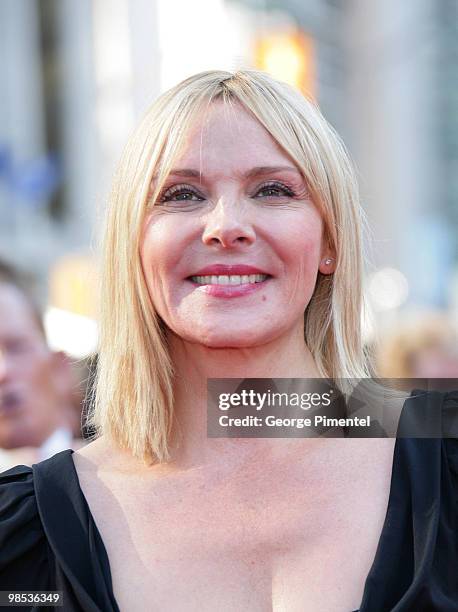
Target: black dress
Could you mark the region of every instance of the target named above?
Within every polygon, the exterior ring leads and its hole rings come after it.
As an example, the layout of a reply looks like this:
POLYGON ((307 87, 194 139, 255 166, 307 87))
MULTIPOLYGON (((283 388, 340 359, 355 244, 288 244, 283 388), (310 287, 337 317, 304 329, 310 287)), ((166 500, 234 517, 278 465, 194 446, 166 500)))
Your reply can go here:
MULTIPOLYGON (((360 612, 458 612, 458 437, 452 438, 398 438, 395 444, 391 486, 387 511, 375 558, 366 580, 360 612)), ((66 450, 32 467, 18 466, 0 474, 0 590, 63 590, 64 608, 15 607, 22 610, 62 610, 70 612, 114 612, 119 610, 113 593, 108 555, 80 487, 70 450, 66 450)), ((410 410, 426 411, 432 419, 456 424, 458 419, 458 392, 441 393, 433 391, 405 402, 402 413, 403 418, 408 404, 410 410)), ((355 520, 359 517, 355 507, 355 520)), ((4 611, 12 608, 0 607, 4 611)))

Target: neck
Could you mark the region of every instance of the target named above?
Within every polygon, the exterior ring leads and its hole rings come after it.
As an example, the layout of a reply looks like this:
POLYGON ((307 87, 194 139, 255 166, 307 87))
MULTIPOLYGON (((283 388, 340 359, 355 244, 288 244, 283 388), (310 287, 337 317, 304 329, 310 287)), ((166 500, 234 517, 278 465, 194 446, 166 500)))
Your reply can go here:
POLYGON ((171 446, 172 462, 178 467, 210 463, 231 452, 240 455, 241 449, 256 448, 260 445, 274 445, 279 441, 262 439, 229 439, 207 438, 207 378, 321 378, 313 357, 304 340, 303 332, 286 335, 262 345, 243 348, 212 348, 197 344, 191 344, 176 336, 171 334, 169 338, 169 347, 176 374, 174 385, 174 429, 171 446))

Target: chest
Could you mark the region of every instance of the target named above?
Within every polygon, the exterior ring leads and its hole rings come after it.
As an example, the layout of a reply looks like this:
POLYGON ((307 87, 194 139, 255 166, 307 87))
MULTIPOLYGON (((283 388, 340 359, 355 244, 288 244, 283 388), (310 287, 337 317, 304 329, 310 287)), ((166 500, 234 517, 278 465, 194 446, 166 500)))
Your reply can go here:
POLYGON ((95 488, 88 479, 83 489, 107 550, 112 574, 114 593, 121 610, 249 610, 352 611, 360 605, 366 576, 372 563, 385 517, 388 500, 392 448, 386 443, 373 458, 342 455, 338 453, 310 458, 300 456, 266 459, 261 463, 255 455, 252 461, 213 470, 192 470, 187 473, 173 474, 150 482, 142 479, 108 475, 95 488))

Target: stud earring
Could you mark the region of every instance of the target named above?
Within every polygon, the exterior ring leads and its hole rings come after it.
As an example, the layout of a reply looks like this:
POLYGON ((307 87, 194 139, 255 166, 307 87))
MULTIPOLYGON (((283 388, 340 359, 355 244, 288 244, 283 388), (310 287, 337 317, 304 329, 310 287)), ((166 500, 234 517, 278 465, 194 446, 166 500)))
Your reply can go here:
POLYGON ((328 265, 332 262, 332 258, 328 258, 330 259, 326 259, 324 263, 327 265, 328 265))

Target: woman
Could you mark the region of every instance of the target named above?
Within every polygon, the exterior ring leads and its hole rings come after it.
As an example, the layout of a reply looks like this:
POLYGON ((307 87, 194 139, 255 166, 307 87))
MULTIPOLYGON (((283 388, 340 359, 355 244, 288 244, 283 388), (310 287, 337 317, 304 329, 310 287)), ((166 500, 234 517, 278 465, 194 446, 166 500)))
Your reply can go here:
MULTIPOLYGON (((105 233, 101 333, 95 410, 90 423, 98 429, 98 439, 73 454, 69 450, 31 468, 19 467, 4 474, 1 483, 4 552, 0 556, 1 588, 62 589, 67 610, 224 610, 353 611, 458 609, 457 586, 442 565, 458 561, 453 531, 456 472, 451 471, 456 440, 407 440, 403 446, 392 439, 215 439, 206 437, 207 378, 360 378, 369 374, 360 334, 362 295, 361 214, 353 172, 341 141, 313 105, 296 92, 262 73, 209 71, 185 80, 157 100, 128 144, 114 186, 105 233), (410 461, 423 471, 421 484, 409 480, 410 461), (442 506, 438 506, 438 482, 443 488, 442 506)), ((441 396, 439 409, 456 410, 458 400, 452 393, 441 396)))

